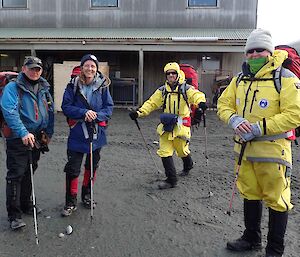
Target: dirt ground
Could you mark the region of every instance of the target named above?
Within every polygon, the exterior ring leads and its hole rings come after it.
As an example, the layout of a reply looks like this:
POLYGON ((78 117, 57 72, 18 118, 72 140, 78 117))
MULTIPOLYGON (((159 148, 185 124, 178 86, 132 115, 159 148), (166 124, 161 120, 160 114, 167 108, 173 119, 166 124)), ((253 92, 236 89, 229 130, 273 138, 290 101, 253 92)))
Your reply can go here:
MULTIPOLYGON (((42 156, 34 181, 38 205, 44 210, 38 217, 38 236, 41 244, 36 245, 32 216, 23 216, 27 226, 20 232, 10 232, 5 206, 5 178, 6 172, 4 146, 0 155, 2 180, 0 182, 1 193, 0 204, 0 257, 82 256, 87 257, 97 256, 102 257, 197 257, 213 257, 264 256, 264 251, 234 254, 225 249, 226 241, 240 236, 243 229, 242 199, 236 193, 233 204, 233 211, 231 216, 226 215, 229 204, 233 179, 233 170, 232 131, 217 118, 215 111, 207 111, 208 165, 206 165, 204 154, 205 137, 203 126, 194 131, 191 146, 191 151, 195 164, 190 176, 179 179, 178 187, 168 190, 157 190, 158 179, 163 179, 164 175, 159 175, 135 125, 130 119, 126 110, 116 109, 108 129, 108 145, 102 150, 101 161, 94 189, 97 206, 94 212, 93 222, 90 221, 90 211, 80 206, 75 214, 64 219, 59 214, 64 204, 64 187, 65 177, 63 170, 66 160, 66 144, 68 129, 62 113, 56 115, 56 129, 50 148, 50 152, 42 156), (73 228, 74 232, 59 239, 58 234, 64 232, 69 223, 73 228), (213 197, 208 197, 209 191, 213 191, 213 197)), ((292 197, 295 207, 290 213, 286 239, 286 248, 285 257, 300 257, 299 223, 300 219, 300 181, 299 177, 300 161, 300 149, 294 148, 294 163, 292 187, 292 197)), ((158 121, 158 113, 154 113, 145 119, 139 120, 142 131, 160 170, 164 169, 156 153, 157 145, 152 142, 157 141, 156 128, 158 121)), ((264 208, 262 229, 264 244, 266 240, 268 215, 264 208)), ((175 162, 178 172, 182 169, 181 160, 175 157, 175 162)))

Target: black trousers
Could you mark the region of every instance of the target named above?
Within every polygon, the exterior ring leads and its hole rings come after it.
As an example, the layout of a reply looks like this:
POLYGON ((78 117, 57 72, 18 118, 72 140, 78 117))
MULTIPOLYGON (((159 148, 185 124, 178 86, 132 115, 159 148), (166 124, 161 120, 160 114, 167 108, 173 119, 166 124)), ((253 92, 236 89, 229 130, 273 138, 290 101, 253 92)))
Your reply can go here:
MULTIPOLYGON (((83 161, 84 153, 77 152, 69 150, 67 150, 68 161, 65 166, 64 170, 66 174, 66 206, 72 206, 77 204, 77 195, 78 179, 79 174, 80 176, 82 161, 83 161)), ((100 152, 101 148, 93 151, 93 173, 95 177, 95 172, 98 167, 98 164, 100 160, 100 152)), ((91 170, 91 161, 90 163, 91 158, 90 154, 87 154, 85 162, 85 173, 91 170)), ((84 199, 85 195, 90 193, 90 180, 86 186, 82 185, 82 199, 84 199)), ((83 176, 89 175, 90 177, 90 173, 86 174, 83 176)))
MULTIPOLYGON (((28 209, 32 205, 31 194, 32 189, 30 169, 29 160, 29 148, 23 144, 22 140, 19 137, 18 139, 6 140, 6 144, 7 148, 6 150, 7 158, 6 163, 7 167, 6 186, 6 204, 8 215, 9 220, 12 220, 16 218, 21 218, 22 210, 24 211, 28 209)), ((40 158, 40 151, 35 148, 32 149, 33 171, 35 171, 38 166, 38 162, 40 158)))
MULTIPOLYGON (((84 153, 77 152, 69 150, 67 150, 67 155, 68 161, 65 166, 64 171, 65 171, 67 175, 69 175, 73 177, 77 177, 80 175, 82 160, 83 162, 84 153)), ((93 168, 95 171, 98 167, 98 164, 100 160, 100 152, 101 148, 94 151, 93 152, 93 168)), ((84 167, 89 170, 90 170, 90 154, 87 154, 84 167)))

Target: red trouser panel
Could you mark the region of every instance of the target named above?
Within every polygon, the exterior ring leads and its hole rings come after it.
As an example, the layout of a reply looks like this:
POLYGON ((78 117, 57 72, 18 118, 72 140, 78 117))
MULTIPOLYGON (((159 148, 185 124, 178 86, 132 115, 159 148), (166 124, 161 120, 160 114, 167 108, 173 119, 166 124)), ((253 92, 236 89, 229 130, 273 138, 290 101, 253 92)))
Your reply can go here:
MULTIPOLYGON (((82 184, 83 186, 87 187, 89 185, 90 179, 90 170, 85 169, 84 174, 84 178, 82 184)), ((96 179, 96 173, 94 170, 93 185, 96 179)))
POLYGON ((73 195, 77 195, 78 189, 78 177, 77 177, 73 179, 72 179, 70 183, 70 194, 73 195))

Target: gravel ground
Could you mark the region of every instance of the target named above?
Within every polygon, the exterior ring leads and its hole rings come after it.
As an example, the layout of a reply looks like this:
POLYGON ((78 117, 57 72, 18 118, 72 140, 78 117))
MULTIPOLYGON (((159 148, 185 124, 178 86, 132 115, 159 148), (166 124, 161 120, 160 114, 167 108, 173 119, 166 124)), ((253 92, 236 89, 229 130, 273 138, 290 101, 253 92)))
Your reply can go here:
MULTIPOLYGON (((207 119, 208 163, 206 164, 204 153, 205 135, 203 127, 194 131, 191 146, 192 156, 195 162, 194 168, 189 176, 179 179, 178 187, 168 190, 157 190, 157 182, 165 177, 159 174, 136 126, 130 119, 126 110, 116 109, 108 128, 108 144, 101 152, 101 161, 94 189, 97 206, 94 212, 94 218, 91 223, 89 210, 85 209, 80 205, 76 213, 66 219, 59 216, 64 204, 64 187, 65 179, 63 168, 66 162, 66 143, 68 130, 64 116, 60 113, 56 115, 56 130, 50 148, 50 152, 42 156, 37 172, 34 178, 37 203, 44 210, 38 217, 38 236, 41 244, 36 246, 32 216, 23 216, 27 226, 19 232, 10 232, 5 206, 5 151, 3 145, 0 157, 2 178, 0 185, 2 196, 0 200, 0 257, 44 256, 125 257, 197 257, 211 257, 264 256, 264 251, 234 254, 225 249, 226 241, 240 236, 243 230, 242 199, 236 194, 234 199, 232 216, 225 215, 229 205, 233 178, 233 168, 232 131, 217 118, 215 111, 207 111, 207 119), (57 236, 70 224, 73 228, 73 233, 62 238, 57 236), (209 191, 213 191, 213 197, 208 197, 209 191)), ((291 211, 287 231, 285 257, 300 257, 299 223, 300 185, 299 175, 300 161, 300 149, 294 147, 294 171, 292 185, 292 197, 295 208, 291 211)), ((159 169, 163 170, 162 164, 156 153, 157 145, 152 143, 158 140, 156 133, 156 126, 158 122, 158 113, 154 113, 145 119, 139 120, 143 134, 159 169)), ((264 243, 266 239, 268 215, 264 208, 262 228, 264 243)), ((181 160, 174 157, 178 173, 182 168, 181 160)))

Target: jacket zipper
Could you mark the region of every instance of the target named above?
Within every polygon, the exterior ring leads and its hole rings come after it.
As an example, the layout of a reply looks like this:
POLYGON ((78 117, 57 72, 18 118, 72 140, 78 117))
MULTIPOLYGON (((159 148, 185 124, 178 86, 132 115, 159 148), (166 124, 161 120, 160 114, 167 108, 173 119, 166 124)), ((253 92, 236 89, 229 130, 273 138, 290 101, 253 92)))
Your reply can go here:
POLYGON ((252 108, 253 108, 254 101, 256 101, 256 93, 260 91, 256 89, 255 91, 254 89, 254 91, 251 103, 250 110, 250 114, 252 112, 252 108))

